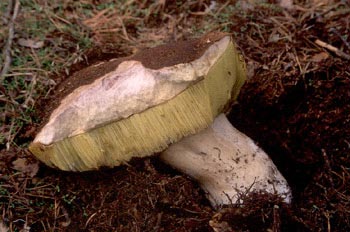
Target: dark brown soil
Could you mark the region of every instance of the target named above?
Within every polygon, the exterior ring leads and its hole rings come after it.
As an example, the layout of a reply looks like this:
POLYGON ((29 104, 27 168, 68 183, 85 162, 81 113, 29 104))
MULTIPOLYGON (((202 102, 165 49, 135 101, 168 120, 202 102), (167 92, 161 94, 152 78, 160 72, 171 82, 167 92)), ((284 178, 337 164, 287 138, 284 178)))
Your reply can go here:
POLYGON ((254 12, 251 22, 239 17, 234 17, 241 24, 233 26, 235 32, 243 24, 247 25, 245 35, 237 37, 238 43, 243 50, 248 63, 253 70, 250 79, 243 88, 237 105, 233 109, 230 115, 231 122, 239 129, 254 139, 273 159, 290 184, 293 190, 294 202, 292 206, 293 218, 303 225, 302 230, 323 231, 348 231, 350 227, 350 191, 350 169, 350 68, 348 59, 332 53, 317 46, 314 42, 318 39, 342 48, 349 55, 350 47, 339 35, 344 35, 350 32, 349 23, 350 15, 334 14, 346 5, 332 6, 319 16, 312 16, 311 12, 294 11, 288 16, 297 19, 293 24, 284 19, 285 12, 281 12, 263 9, 254 12), (290 39, 283 39, 276 41, 268 40, 274 35, 276 18, 284 30, 288 30, 290 39), (265 41, 257 35, 252 22, 256 22, 266 33, 265 41), (325 52, 327 56, 322 59, 315 59, 325 52))
POLYGON ((270 155, 293 189, 293 203, 288 207, 275 197, 262 194, 241 197, 247 200, 244 206, 234 205, 216 211, 211 207, 197 184, 158 161, 156 157, 144 160, 134 160, 130 165, 92 173, 65 173, 41 166, 38 174, 33 178, 24 173, 14 172, 12 162, 19 157, 25 157, 30 164, 36 162, 27 151, 17 148, 4 152, 0 159, 1 175, 0 202, 3 212, 2 220, 12 231, 24 228, 26 220, 31 227, 31 231, 213 231, 213 227, 221 227, 223 231, 350 231, 350 67, 348 58, 316 45, 316 39, 327 42, 345 53, 350 54, 349 38, 350 26, 349 2, 341 1, 316 11, 310 6, 289 11, 265 5, 251 7, 244 12, 237 12, 230 17, 230 28, 248 64, 249 80, 242 89, 238 103, 233 107, 229 117, 233 125, 254 139, 270 155))

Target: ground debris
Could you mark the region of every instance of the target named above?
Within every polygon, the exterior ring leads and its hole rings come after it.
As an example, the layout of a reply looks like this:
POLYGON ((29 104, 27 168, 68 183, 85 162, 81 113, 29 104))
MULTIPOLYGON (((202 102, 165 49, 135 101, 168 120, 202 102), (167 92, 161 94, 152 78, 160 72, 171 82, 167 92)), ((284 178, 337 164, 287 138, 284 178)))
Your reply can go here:
POLYGON ((12 162, 13 167, 12 168, 25 174, 31 176, 29 177, 34 177, 37 173, 39 169, 39 165, 38 161, 37 161, 33 163, 28 163, 27 159, 23 158, 19 158, 12 162))
MULTIPOLYGON (((350 14, 342 14, 350 6, 344 2, 319 3, 318 7, 310 7, 307 2, 303 6, 295 0, 294 9, 288 12, 260 6, 260 10, 250 11, 251 17, 233 16, 237 24, 233 24, 233 30, 238 31, 242 24, 247 25, 244 33, 236 34, 238 45, 242 48, 248 63, 254 63, 252 76, 241 92, 239 103, 234 107, 231 118, 236 126, 256 140, 272 158, 292 186, 294 199, 293 214, 286 217, 297 221, 303 230, 320 231, 342 231, 346 228, 350 228, 349 211, 345 209, 350 203, 349 191, 343 187, 349 185, 348 172, 346 168, 350 167, 348 138, 350 134, 349 98, 350 94, 350 71, 346 54, 349 54, 348 39, 343 39, 350 29, 348 25, 339 23, 350 19, 350 14), (327 43, 321 43, 316 41, 327 41, 327 43)), ((282 217, 281 222, 287 219, 282 217)))

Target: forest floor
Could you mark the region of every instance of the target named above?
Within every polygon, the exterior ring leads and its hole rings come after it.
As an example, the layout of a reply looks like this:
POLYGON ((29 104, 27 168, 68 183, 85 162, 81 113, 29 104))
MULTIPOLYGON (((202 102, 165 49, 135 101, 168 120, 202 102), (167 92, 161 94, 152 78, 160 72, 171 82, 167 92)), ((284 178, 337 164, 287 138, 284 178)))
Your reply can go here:
POLYGON ((349 1, 322 0, 290 1, 199 1, 87 0, 81 1, 12 0, 0 2, 0 46, 2 50, 0 61, 0 231, 226 231, 350 231, 350 5, 349 1), (248 79, 228 117, 233 125, 256 141, 270 156, 286 178, 293 191, 293 201, 291 205, 286 205, 276 198, 263 195, 241 196, 245 198, 244 205, 236 204, 214 210, 206 199, 205 194, 193 180, 171 169, 154 157, 132 161, 129 165, 98 171, 82 173, 63 172, 49 168, 37 161, 26 148, 35 136, 35 129, 42 119, 37 117, 39 110, 46 110, 40 103, 46 99, 62 79, 69 78, 69 74, 97 61, 129 55, 146 48, 173 41, 197 37, 211 31, 222 31, 231 33, 247 64, 248 79))

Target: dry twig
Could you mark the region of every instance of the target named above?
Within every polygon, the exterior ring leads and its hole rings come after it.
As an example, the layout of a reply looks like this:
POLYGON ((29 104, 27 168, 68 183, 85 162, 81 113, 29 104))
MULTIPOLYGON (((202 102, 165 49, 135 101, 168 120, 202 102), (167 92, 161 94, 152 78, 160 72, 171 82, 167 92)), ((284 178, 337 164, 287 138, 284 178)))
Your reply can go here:
POLYGON ((350 55, 345 53, 346 52, 344 52, 333 46, 325 42, 318 39, 315 42, 316 44, 333 52, 338 56, 345 59, 350 60, 350 55))
MULTIPOLYGON (((2 83, 9 69, 11 62, 11 48, 13 40, 14 34, 14 22, 17 16, 19 9, 20 4, 19 0, 9 0, 9 5, 13 6, 14 5, 13 9, 9 7, 9 10, 12 11, 13 11, 12 16, 8 23, 8 39, 3 51, 4 57, 4 62, 2 70, 0 74, 0 83, 2 83), (13 1, 15 1, 15 4, 13 4, 13 1)), ((9 13, 8 15, 10 15, 10 12, 9 13)))

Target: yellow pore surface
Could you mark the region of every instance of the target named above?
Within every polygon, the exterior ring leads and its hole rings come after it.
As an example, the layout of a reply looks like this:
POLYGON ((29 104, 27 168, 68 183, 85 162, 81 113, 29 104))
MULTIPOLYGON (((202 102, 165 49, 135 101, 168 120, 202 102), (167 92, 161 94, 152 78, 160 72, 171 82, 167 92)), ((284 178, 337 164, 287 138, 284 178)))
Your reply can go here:
POLYGON ((97 169, 102 166, 113 167, 124 163, 128 161, 133 157, 145 157, 161 151, 167 148, 169 144, 173 143, 188 135, 194 134, 199 131, 209 126, 217 115, 222 112, 224 108, 231 100, 236 98, 245 80, 245 66, 231 41, 225 52, 212 67, 203 79, 168 101, 122 120, 116 121, 75 136, 66 138, 50 145, 45 145, 38 143, 32 143, 29 148, 33 154, 37 156, 43 162, 52 167, 56 167, 62 170, 77 171, 83 171, 97 169))

